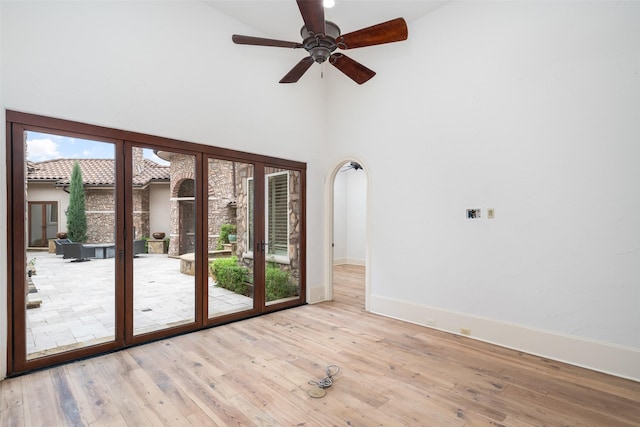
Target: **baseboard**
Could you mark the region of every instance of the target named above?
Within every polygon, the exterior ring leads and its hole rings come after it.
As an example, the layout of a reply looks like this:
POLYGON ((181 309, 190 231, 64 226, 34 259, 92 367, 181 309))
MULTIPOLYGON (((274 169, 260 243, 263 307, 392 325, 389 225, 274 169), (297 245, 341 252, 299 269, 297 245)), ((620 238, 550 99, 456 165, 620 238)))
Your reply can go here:
POLYGON ((461 329, 467 330, 471 338, 497 345, 624 378, 640 381, 640 350, 632 348, 522 326, 416 304, 380 296, 371 295, 370 300, 370 309, 373 313, 456 334, 461 334, 461 329))
POLYGON ((326 301, 326 292, 325 287, 321 286, 323 287, 308 287, 307 302, 310 304, 318 303, 319 302, 326 301))

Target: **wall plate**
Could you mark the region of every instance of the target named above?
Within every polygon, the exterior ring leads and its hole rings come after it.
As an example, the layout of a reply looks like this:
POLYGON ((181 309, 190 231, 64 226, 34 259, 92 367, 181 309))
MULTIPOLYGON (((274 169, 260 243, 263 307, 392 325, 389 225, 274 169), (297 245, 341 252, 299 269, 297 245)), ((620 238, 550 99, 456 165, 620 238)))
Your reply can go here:
POLYGON ((481 219, 481 209, 479 208, 467 208, 466 211, 466 219, 473 220, 477 220, 481 219))

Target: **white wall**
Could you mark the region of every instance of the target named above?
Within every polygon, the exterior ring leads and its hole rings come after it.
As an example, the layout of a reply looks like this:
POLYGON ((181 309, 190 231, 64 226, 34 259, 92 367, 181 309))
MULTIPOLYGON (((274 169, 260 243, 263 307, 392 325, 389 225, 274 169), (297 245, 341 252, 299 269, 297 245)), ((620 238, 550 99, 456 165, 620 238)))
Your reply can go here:
POLYGON ((347 176, 345 173, 338 172, 335 178, 333 186, 333 249, 333 263, 336 265, 347 263, 347 226, 348 220, 347 199, 348 195, 347 176))
MULTIPOLYGON (((347 263, 355 265, 365 265, 367 221, 366 215, 367 187, 366 173, 362 170, 351 169, 346 172, 347 184, 347 196, 346 200, 347 210, 347 263)), ((388 209, 397 209, 398 205, 390 205, 388 209)), ((400 248, 390 248, 390 250, 402 250, 401 246, 400 248)))
POLYGON ((341 171, 337 173, 334 182, 334 198, 333 202, 334 210, 334 264, 340 264, 365 265, 366 235, 366 202, 367 198, 366 175, 362 170, 347 169, 348 164, 341 166, 341 171))
POLYGON ((371 214, 371 309, 376 312, 455 332, 465 327, 477 338, 640 380, 640 223, 635 212, 640 204, 639 137, 640 133, 640 2, 454 2, 409 25, 408 42, 350 51, 349 55, 379 73, 370 82, 358 88, 330 67, 326 73, 329 100, 340 108, 329 109, 327 142, 336 159, 356 154, 368 164, 371 214), (465 208, 495 208, 495 220, 465 221, 465 208), (407 211, 401 222, 391 204, 402 204, 407 211), (406 250, 394 252, 386 248, 402 246, 406 250))
MULTIPOLYGON (((1 68, 2 118, 6 109, 20 111, 273 156, 307 162, 307 260, 307 289, 309 301, 317 301, 325 295, 323 269, 325 254, 322 250, 324 214, 322 207, 324 175, 328 165, 322 146, 325 136, 317 121, 324 123, 324 90, 322 80, 309 74, 294 85, 282 85, 277 82, 295 64, 288 50, 234 45, 230 39, 233 33, 256 34, 256 32, 199 2, 57 2, 4 1, 0 3, 1 17, 1 68)), ((0 234, 6 235, 6 178, 0 173, 0 221, 0 234)), ((0 359, 5 357, 6 318, 0 316, 0 359)), ((0 283, 0 304, 5 308, 6 280, 0 283)), ((1 277, 7 277, 4 263, 0 269, 1 277)), ((0 254, 6 254, 4 245, 0 245, 0 254)), ((4 161, 5 153, 2 149, 0 160, 4 161)))

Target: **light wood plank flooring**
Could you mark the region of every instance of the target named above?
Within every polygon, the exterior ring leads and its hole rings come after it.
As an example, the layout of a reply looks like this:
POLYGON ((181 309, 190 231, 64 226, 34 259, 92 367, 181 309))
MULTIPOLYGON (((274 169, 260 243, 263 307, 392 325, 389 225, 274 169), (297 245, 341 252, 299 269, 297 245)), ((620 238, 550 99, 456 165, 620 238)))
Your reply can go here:
POLYGON ((150 425, 185 426, 235 425, 258 426, 402 426, 640 426, 640 383, 613 377, 364 312, 363 268, 344 265, 336 269, 334 302, 305 306, 170 339, 6 380, 0 383, 0 426, 145 426, 150 425), (307 394, 309 380, 324 377, 327 364, 337 364, 341 370, 324 398, 314 399, 307 394))

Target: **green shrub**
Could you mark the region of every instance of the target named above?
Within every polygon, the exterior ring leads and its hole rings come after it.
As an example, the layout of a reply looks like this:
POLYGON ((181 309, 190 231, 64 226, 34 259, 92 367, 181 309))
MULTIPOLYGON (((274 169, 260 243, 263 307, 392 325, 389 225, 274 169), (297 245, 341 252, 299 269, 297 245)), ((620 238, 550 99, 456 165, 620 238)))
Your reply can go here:
POLYGON ((269 263, 265 272, 266 286, 266 301, 272 301, 280 299, 292 297, 297 295, 297 286, 291 283, 290 272, 279 269, 275 263, 269 263))
POLYGON ((143 237, 139 240, 144 240, 144 253, 149 253, 148 248, 148 241, 151 239, 148 237, 143 237))
POLYGON ((223 249, 223 244, 227 244, 231 242, 229 242, 229 234, 236 234, 237 227, 233 224, 222 224, 218 240, 217 247, 218 251, 223 249))
MULTIPOLYGON (((217 286, 224 288, 236 293, 249 296, 251 285, 247 283, 251 280, 248 268, 238 263, 238 260, 236 256, 227 258, 218 258, 210 262, 210 270, 217 286)), ((292 283, 290 271, 282 270, 274 263, 269 263, 265 272, 266 302, 292 297, 298 295, 298 287, 292 283)))
POLYGON ((232 257, 228 258, 220 258, 216 259, 210 263, 210 270, 218 286, 240 294, 246 295, 249 291, 249 287, 247 284, 249 273, 247 268, 239 264, 238 263, 237 257, 232 257))

